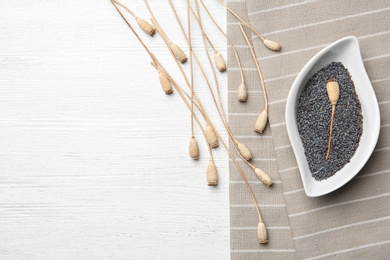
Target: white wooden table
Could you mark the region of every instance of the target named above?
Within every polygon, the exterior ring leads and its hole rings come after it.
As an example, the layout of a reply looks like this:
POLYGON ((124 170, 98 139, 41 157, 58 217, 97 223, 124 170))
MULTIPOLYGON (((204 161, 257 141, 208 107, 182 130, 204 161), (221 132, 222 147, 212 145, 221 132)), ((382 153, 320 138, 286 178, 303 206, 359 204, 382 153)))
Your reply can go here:
MULTIPOLYGON (((177 94, 168 96, 163 94, 155 72, 146 53, 108 0, 89 1, 85 0, 22 0, 0 2, 0 259, 229 259, 229 247, 228 156, 221 146, 214 153, 220 176, 219 186, 215 188, 207 187, 205 173, 208 161, 207 150, 197 127, 196 131, 203 156, 197 163, 188 157, 188 145, 190 137, 190 115, 177 94)), ((167 1, 149 0, 159 20, 178 45, 186 45, 167 1)), ((151 38, 140 32, 147 43, 162 61, 172 60, 159 35, 151 38)), ((226 58, 226 42, 211 25, 207 30, 218 48, 226 58)), ((226 12, 214 1, 206 1, 219 22, 225 26, 226 12)), ((123 1, 142 17, 149 18, 143 1, 123 1)), ((213 107, 198 71, 199 94, 204 97, 206 106, 213 107)), ((193 46, 204 58, 203 45, 198 33, 193 46)), ((175 0, 175 4, 181 10, 180 15, 185 20, 185 0, 175 0)), ((226 75, 219 75, 223 96, 226 101, 226 75)), ((169 62, 166 66, 179 78, 178 70, 169 62)))

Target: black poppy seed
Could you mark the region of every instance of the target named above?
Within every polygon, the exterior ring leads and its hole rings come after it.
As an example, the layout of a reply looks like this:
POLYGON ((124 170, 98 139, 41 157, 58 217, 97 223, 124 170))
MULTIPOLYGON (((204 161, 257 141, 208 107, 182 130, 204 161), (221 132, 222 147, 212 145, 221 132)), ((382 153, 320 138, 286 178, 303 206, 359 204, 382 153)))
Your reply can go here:
POLYGON ((301 93, 298 103, 297 119, 299 133, 303 144, 304 150, 309 167, 315 180, 320 181, 328 178, 332 176, 349 162, 359 145, 360 138, 363 130, 363 118, 361 109, 361 105, 355 90, 354 84, 348 71, 341 62, 333 62, 316 72, 307 82, 301 93), (336 106, 330 154, 328 160, 325 160, 329 133, 331 110, 331 105, 327 94, 326 87, 327 81, 334 78, 338 82, 340 90, 339 100, 336 106))

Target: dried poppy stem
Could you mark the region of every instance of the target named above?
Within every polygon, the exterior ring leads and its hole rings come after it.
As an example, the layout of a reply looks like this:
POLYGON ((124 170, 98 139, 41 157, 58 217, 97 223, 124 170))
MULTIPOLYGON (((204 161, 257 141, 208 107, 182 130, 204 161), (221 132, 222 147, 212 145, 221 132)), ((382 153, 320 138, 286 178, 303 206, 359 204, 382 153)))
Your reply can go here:
MULTIPOLYGON (((257 176, 258 171, 256 171, 253 165, 247 162, 252 159, 252 155, 249 149, 245 145, 241 143, 235 138, 228 125, 225 115, 221 113, 219 109, 209 82, 207 77, 201 64, 197 58, 196 54, 192 51, 193 54, 200 68, 208 86, 211 93, 218 112, 221 119, 228 133, 230 138, 234 144, 234 148, 238 153, 243 160, 254 170, 257 176)), ((215 127, 208 127, 212 125, 208 117, 204 117, 207 123, 206 126, 206 136, 208 136, 207 133, 211 130, 215 131, 215 127)), ((191 90, 191 86, 186 75, 183 70, 181 66, 176 62, 182 74, 185 79, 188 86, 191 90)), ((188 44, 189 44, 189 40, 186 35, 182 24, 178 16, 176 16, 179 24, 183 32, 188 44)), ((269 187, 272 183, 269 178, 264 177, 264 178, 259 177, 262 181, 268 185, 269 187)), ((159 31, 161 27, 156 20, 152 17, 152 22, 159 31)), ((200 109, 200 111, 204 111, 204 109, 200 102, 197 96, 196 96, 200 109)), ((265 173, 262 175, 266 175, 265 173)))
MULTIPOLYGON (((111 0, 111 2, 125 22, 129 27, 142 45, 154 62, 150 63, 154 66, 161 76, 163 74, 170 83, 172 82, 172 77, 170 77, 165 69, 161 70, 162 69, 156 65, 157 58, 153 55, 134 29, 124 16, 123 14, 116 5, 115 6, 114 0, 111 0)), ((208 167, 208 172, 209 185, 213 186, 217 185, 217 175, 215 166, 214 164, 214 168, 208 167)), ((195 142, 194 142, 191 137, 190 146, 190 154, 192 158, 197 159, 199 156, 199 150, 195 139, 194 138, 195 142)), ((198 120, 198 123, 203 134, 206 140, 206 134, 205 130, 200 122, 198 120)), ((210 161, 212 160, 213 162, 213 157, 211 148, 208 144, 208 148, 210 156, 210 161)), ((192 107, 191 111, 192 115, 194 113, 193 109, 192 107)))
MULTIPOLYGON (((192 50, 193 57, 194 57, 201 70, 202 74, 206 80, 207 85, 209 89, 211 92, 214 103, 217 104, 215 97, 211 88, 211 86, 208 80, 205 72, 201 64, 194 51, 192 50)), ((178 67, 186 81, 188 87, 191 89, 191 85, 188 80, 187 76, 181 66, 178 67)), ((151 19, 152 23, 156 26, 157 30, 158 31, 162 30, 162 29, 158 22, 153 18, 151 19)), ((217 147, 219 143, 215 142, 210 142, 208 143, 212 145, 212 147, 217 147)), ((218 113, 222 118, 221 112, 218 106, 216 105, 218 113)), ((187 43, 189 43, 187 36, 184 34, 187 43)), ((194 95, 195 99, 199 100, 195 92, 194 95)), ((167 45, 168 43, 163 36, 163 40, 164 40, 167 45)), ((207 139, 209 140, 214 139, 211 135, 211 137, 207 139)), ((206 133, 211 133, 212 135, 212 131, 206 131, 206 133)), ((223 122, 226 128, 227 127, 225 121, 223 121, 223 122)), ((206 119, 206 123, 210 122, 206 119)), ((160 33, 164 33, 163 31, 160 33)))
MULTIPOLYGON (((216 135, 217 133, 218 138, 228 153, 233 162, 236 166, 247 188, 253 202, 255 206, 258 217, 259 222, 258 229, 258 239, 259 243, 266 243, 268 242, 266 230, 262 217, 261 213, 257 200, 249 183, 242 169, 238 163, 236 159, 230 150, 225 142, 216 129, 215 128, 216 135), (262 224, 261 228, 259 228, 260 223, 263 223, 262 224)), ((173 84, 178 92, 182 92, 180 91, 178 85, 174 84, 173 84)), ((190 108, 188 102, 181 96, 182 97, 184 102, 186 103, 188 108, 190 108)), ((206 113, 205 111, 202 112, 206 113)))
MULTIPOLYGON (((191 84, 184 70, 180 65, 176 59, 175 61, 180 71, 184 78, 186 83, 190 90, 191 90, 191 84)), ((194 101, 195 99, 198 103, 198 105, 201 110, 204 110, 204 108, 201 103, 198 97, 194 91, 194 101)), ((158 22, 153 18, 151 18, 152 23, 156 26, 157 30, 158 31, 162 30, 162 29, 158 22)), ((193 52, 193 56, 199 65, 199 63, 200 63, 195 54, 195 52, 193 52)), ((168 43, 164 37, 163 38, 165 44, 169 44, 168 43)), ((174 56, 173 50, 169 49, 172 55, 174 56)), ((187 40, 188 42, 188 40, 185 34, 186 41, 187 40)), ((164 33, 163 31, 160 33, 164 33)), ((205 119, 209 120, 208 118, 205 119)), ((203 73, 205 73, 204 70, 203 73)))
MULTIPOLYGON (((205 38, 203 36, 203 41, 208 59, 212 70, 215 81, 217 92, 221 106, 221 109, 218 105, 218 102, 217 102, 213 91, 211 87, 211 85, 207 77, 203 67, 194 51, 192 49, 192 52, 197 63, 200 68, 213 97, 213 100, 220 115, 221 113, 224 121, 222 122, 226 123, 226 118, 222 104, 219 89, 219 87, 215 71, 210 57, 207 50, 207 45, 205 41, 205 38)), ((170 5, 172 9, 178 23, 188 44, 189 44, 189 40, 186 35, 185 32, 183 25, 171 0, 169 0, 170 5)), ((189 3, 189 1, 187 1, 187 8, 192 10, 193 13, 193 11, 189 3)), ((204 32, 200 22, 199 26, 200 26, 202 32, 204 32)))
MULTIPOLYGON (((247 158, 244 157, 245 153, 241 151, 243 148, 240 146, 244 144, 234 144, 233 147, 237 153, 241 158, 244 161, 250 166, 256 175, 262 182, 268 186, 272 186, 273 182, 270 176, 260 169, 256 167, 252 164, 248 162, 247 163, 247 158)), ((207 171, 208 181, 208 185, 211 186, 215 186, 212 184, 216 182, 212 181, 217 179, 215 166, 213 167, 214 162, 213 161, 212 155, 210 152, 210 159, 209 166, 207 171)), ((187 96, 187 98, 190 98, 190 95, 188 94, 178 86, 174 88, 180 88, 180 90, 179 94, 183 96, 183 94, 187 96)), ((195 104, 201 113, 206 119, 207 117, 201 108, 195 102, 195 104)), ((204 135, 207 139, 207 127, 206 129, 206 133, 204 133, 204 135)), ((209 125, 206 126, 210 128, 214 126, 208 124, 209 125)), ((245 146, 244 145, 244 149, 247 149, 245 146)), ((171 78, 172 82, 174 82, 173 78, 172 80, 171 78)), ((202 131, 204 131, 202 126, 202 131)), ((157 69, 157 66, 154 67, 157 69)), ((198 124, 200 123, 197 120, 198 124)), ((211 150, 210 146, 209 147, 211 150)))
MULTIPOLYGON (((235 146, 234 147, 241 157, 245 162, 251 159, 253 157, 252 156, 249 150, 246 146, 239 142, 235 138, 231 132, 228 126, 229 125, 225 125, 226 128, 230 137, 235 144, 235 146)), ((136 36, 151 57, 155 59, 154 55, 152 54, 142 40, 135 31, 128 21, 122 16, 125 21, 136 36)), ((205 133, 212 131, 213 135, 215 135, 215 127, 210 127, 212 126, 211 122, 208 118, 205 118, 207 123, 209 127, 208 128, 209 130, 205 133)), ((187 78, 183 70, 179 64, 177 64, 182 72, 185 78, 188 85, 190 86, 187 78)), ((199 60, 197 60, 199 64, 202 69, 203 74, 206 79, 207 80, 207 78, 199 62, 199 60)), ((201 106, 201 102, 199 107, 200 111, 204 110, 203 106, 201 106)), ((208 81, 207 81, 209 87, 212 92, 211 87, 208 81)), ((166 75, 166 70, 162 72, 166 75)), ((197 100, 200 102, 199 98, 196 96, 197 100)), ((114 5, 120 13, 121 15, 121 13, 115 5, 114 5)), ((173 56, 174 55, 171 49, 170 50, 173 56)), ((222 119, 223 119, 221 113, 219 113, 222 119)), ((168 81, 172 82, 171 79, 168 81)), ((215 99, 214 97, 214 102, 216 102, 215 99)), ((157 67, 155 68, 159 70, 157 67)), ((156 24, 158 25, 157 21, 156 24)))
MULTIPOLYGON (((193 56, 192 49, 191 30, 190 15, 188 11, 187 13, 187 17, 188 21, 187 26, 188 24, 188 37, 189 41, 190 57, 190 70, 191 90, 191 132, 192 136, 191 140, 192 144, 194 139, 195 141, 194 128, 194 86, 193 67, 193 56)), ((198 150, 198 159, 199 157, 199 148, 198 150)), ((197 148, 197 143, 196 146, 197 148)), ((215 169, 215 164, 214 167, 215 169)), ((190 0, 186 0, 188 1, 190 0)))
MULTIPOLYGON (((223 57, 217 50, 214 46, 209 38, 203 28, 203 25, 201 20, 201 16, 199 11, 198 2, 194 0, 197 12, 197 14, 196 15, 194 11, 190 4, 188 4, 188 8, 190 9, 194 16, 201 30, 203 39, 204 45, 205 46, 207 46, 206 42, 207 41, 214 52, 214 56, 215 64, 219 71, 222 72, 226 70, 226 63, 223 57)), ((205 47, 206 51, 207 51, 207 47, 205 47)))
MULTIPOLYGON (((187 11, 187 21, 188 29, 187 27, 188 33, 189 44, 190 56, 190 70, 191 90, 191 125, 192 137, 194 137, 194 121, 193 117, 194 101, 194 84, 193 65, 193 59, 192 44, 191 31, 191 27, 190 14, 188 10, 187 11)), ((168 2, 172 5, 171 1, 168 2)), ((187 0, 188 3, 189 0, 187 0)))
POLYGON ((268 119, 268 99, 266 91, 265 83, 264 82, 264 78, 259 64, 255 53, 247 36, 241 24, 240 23, 240 28, 243 35, 249 48, 256 66, 261 82, 263 92, 264 102, 264 109, 260 114, 256 121, 254 130, 259 133, 263 133, 265 129, 268 119))
MULTIPOLYGON (((144 48, 148 53, 150 57, 151 54, 149 50, 142 40, 131 25, 123 14, 120 10, 116 4, 118 2, 115 0, 111 0, 111 2, 117 11, 128 26, 133 32, 134 34, 142 45, 143 45, 144 48)), ((159 75, 159 79, 162 87, 166 94, 171 94, 173 91, 171 85, 164 72, 158 70, 159 75)))
POLYGON ((114 3, 120 6, 130 13, 134 18, 135 18, 139 17, 125 5, 120 2, 117 0, 113 0, 114 3))
POLYGON ((223 6, 232 14, 246 26, 252 30, 262 41, 265 46, 270 49, 274 51, 280 51, 281 47, 282 46, 278 43, 274 41, 266 39, 257 32, 249 23, 245 21, 239 16, 230 8, 224 3, 220 0, 216 0, 223 6))
MULTIPOLYGON (((249 150, 246 146, 235 139, 234 136, 229 134, 229 135, 233 142, 234 142, 233 147, 242 160, 248 164, 252 169, 256 175, 262 182, 268 186, 271 186, 273 182, 269 175, 260 169, 256 167, 252 164, 248 162, 252 157, 252 156, 249 150)), ((205 111, 201 104, 199 105, 195 103, 196 107, 197 107, 204 117, 207 123, 206 125, 205 136, 207 140, 209 137, 208 132, 208 131, 212 131, 214 135, 215 134, 214 129, 215 129, 209 120, 204 111, 205 111)), ((181 89, 181 93, 178 94, 180 94, 185 93, 183 94, 187 96, 187 98, 191 98, 191 96, 181 89)), ((211 175, 213 175, 213 172, 210 167, 207 172, 211 175)), ((173 83, 173 79, 169 79, 172 81, 173 83)), ((199 98, 197 102, 200 102, 199 98)), ((208 141, 210 144, 209 139, 208 141)), ((217 138, 217 136, 214 137, 217 138)), ((153 55, 152 58, 154 57, 153 55)))
MULTIPOLYGON (((217 92, 217 94, 219 105, 219 107, 216 101, 215 103, 215 98, 214 100, 215 106, 220 108, 222 114, 221 119, 224 123, 228 132, 232 135, 234 134, 230 131, 230 129, 226 116, 220 92, 220 89, 217 76, 214 68, 207 48, 206 39, 209 39, 208 38, 203 28, 201 17, 197 0, 194 0, 197 13, 197 16, 190 4, 188 8, 192 9, 191 10, 194 16, 198 23, 198 25, 202 33, 203 39, 204 48, 211 68, 217 92)), ((214 48, 214 50, 214 58, 218 68, 221 71, 226 69, 226 64, 219 52, 218 54, 214 48), (218 57, 220 57, 220 59, 218 62, 218 57)), ((210 87, 211 94, 214 96, 214 93, 210 87)), ((203 76, 207 79, 206 75, 203 76)), ((209 42, 211 43, 210 39, 209 42)), ((212 44, 209 45, 212 46, 212 44)))
POLYGON ((132 11, 125 5, 120 2, 117 0, 112 0, 112 2, 122 7, 123 8, 133 16, 136 20, 138 24, 143 31, 151 36, 153 36, 155 32, 155 28, 150 24, 144 20, 140 18, 132 11))
MULTIPOLYGON (((151 58, 155 61, 150 62, 156 70, 160 70, 164 72, 177 90, 178 88, 179 90, 178 92, 190 111, 193 117, 199 126, 205 139, 206 139, 206 131, 202 125, 202 124, 198 118, 195 114, 193 108, 185 98, 184 95, 189 99, 191 99, 191 96, 181 89, 177 82, 168 74, 156 57, 152 54, 151 58), (156 64, 160 64, 159 66, 156 64)), ((211 146, 207 145, 209 153, 210 158, 209 160, 209 164, 207 168, 206 176, 207 178, 208 186, 217 186, 218 182, 218 178, 217 169, 215 166, 214 159, 211 146)), ((191 143, 193 139, 191 137, 190 146, 190 153, 191 157, 195 157, 198 151, 193 151, 191 148, 191 143), (194 153, 191 155, 192 151, 194 153)), ((199 106, 195 103, 194 103, 201 113, 203 117, 204 115, 199 106)), ((196 145, 197 147, 197 142, 196 145)))
MULTIPOLYGON (((206 141, 207 139, 209 145, 214 148, 218 146, 218 139, 213 137, 216 135, 214 134, 215 128, 211 128, 209 127, 211 123, 209 118, 205 116, 206 126, 206 141)), ((176 59, 175 60, 175 61, 179 69, 185 80, 187 85, 190 89, 191 91, 191 85, 185 72, 176 59)), ((195 53, 192 49, 193 58, 194 57, 201 69, 203 76, 206 77, 206 82, 207 82, 210 89, 211 89, 211 87, 208 81, 204 71, 200 64, 200 62, 197 57, 195 53)), ((195 92, 194 92, 193 96, 197 101, 199 110, 203 112, 204 108, 195 92)), ((160 25, 158 23, 153 17, 151 20, 152 22, 156 27, 160 34, 165 32, 161 32, 158 30, 162 30, 160 25)), ((168 44, 166 38, 162 37, 163 41, 164 40, 165 44, 168 44)), ((188 43, 188 40, 186 34, 184 34, 185 37, 188 43)), ((169 49, 172 55, 174 55, 171 49, 169 49)), ((213 96, 215 103, 215 97, 213 96)))
MULTIPOLYGON (((206 174, 208 186, 217 186, 218 182, 218 175, 213 156, 212 152, 212 148, 211 145, 208 145, 209 154, 210 156, 209 163, 208 165, 206 174)), ((192 115, 196 120, 201 129, 205 139, 207 139, 207 135, 206 131, 203 127, 199 120, 194 113, 193 107, 194 101, 193 103, 193 99, 191 99, 191 106, 186 103, 186 104, 192 115)), ((175 88, 180 90, 178 92, 181 97, 184 101, 186 101, 184 95, 188 96, 187 97, 187 98, 191 98, 191 96, 181 89, 177 83, 169 76, 170 80, 175 83, 175 88)), ((199 152, 198 150, 194 151, 191 149, 191 145, 192 143, 194 148, 195 144, 197 149, 197 144, 194 138, 192 138, 190 143, 190 155, 194 158, 197 154, 199 157, 199 152), (192 151, 193 154, 191 154, 192 151)), ((158 70, 160 70, 156 64, 156 62, 158 63, 157 59, 153 54, 152 59, 157 61, 150 63, 158 70)), ((204 116, 204 114, 201 109, 197 104, 195 104, 203 116, 204 116)))
MULTIPOLYGON (((216 129, 213 124, 209 121, 210 125, 213 129, 218 138, 223 145, 229 154, 236 166, 241 176, 244 181, 252 199, 254 203, 258 216, 259 223, 258 226, 258 243, 268 243, 267 232, 265 226, 262 220, 261 212, 259 207, 255 196, 248 182, 244 173, 238 163, 236 159, 221 136, 216 129)), ((191 108, 188 102, 184 97, 183 93, 186 93, 173 78, 169 74, 157 59, 156 59, 152 53, 151 56, 152 58, 167 75, 170 80, 177 91, 186 105, 188 109, 192 109, 191 108)), ((206 120, 209 120, 207 113, 201 104, 199 98, 198 100, 199 104, 198 108, 201 113, 206 120)), ((268 175, 262 175, 262 181, 268 185, 272 185, 272 180, 267 178, 268 175)), ((259 171, 263 173, 260 169, 256 168, 252 164, 252 166, 257 176, 259 171)), ((197 116, 194 113, 194 117, 200 126, 201 126, 200 122, 197 116)), ((238 154, 242 159, 242 155, 238 152, 236 147, 234 146, 238 154)), ((177 65, 181 68, 181 67, 176 60, 177 65)), ((186 94, 187 98, 190 95, 186 94)), ((186 80, 187 84, 188 82, 187 78, 186 80)))
MULTIPOLYGON (((175 58, 181 62, 181 63, 185 63, 187 61, 187 57, 181 48, 177 45, 173 43, 161 27, 160 27, 159 33, 163 39, 168 42, 167 46, 174 54, 175 58)), ((156 19, 149 5, 147 0, 144 0, 144 2, 150 14, 153 19, 156 19)))
MULTIPOLYGON (((233 146, 234 148, 243 160, 248 163, 248 164, 254 171, 257 176, 268 186, 272 185, 272 181, 271 179, 266 173, 250 164, 248 161, 252 159, 252 155, 249 149, 243 144, 238 141, 230 130, 229 125, 225 124, 225 126, 227 130, 230 137, 234 144, 233 146)), ((174 11, 177 20, 184 34, 185 35, 183 26, 175 11, 174 7, 171 3, 171 7, 174 11)), ((206 129, 206 136, 208 136, 207 133, 208 133, 213 130, 212 129, 207 122, 206 129)), ((207 78, 205 74, 204 76, 212 94, 214 98, 214 96, 207 78)), ((224 113, 223 116, 219 113, 223 122, 226 123, 227 122, 223 120, 225 119, 226 120, 224 113)), ((203 71, 201 64, 199 64, 199 65, 203 71)), ((215 98, 214 99, 214 103, 216 103, 215 98)), ((206 49, 206 54, 207 52, 207 47, 206 49)), ((218 108, 217 104, 215 104, 217 106, 217 110, 218 108)), ((194 13, 193 9, 192 12, 194 13)), ((211 67, 213 68, 212 64, 211 67)), ((191 8, 190 5, 189 8, 191 8)), ((156 27, 158 27, 157 24, 156 27)), ((211 143, 210 140, 209 143, 211 143)), ((205 45, 205 40, 204 43, 205 45)))
MULTIPOLYGON (((258 217, 257 237, 260 244, 268 243, 268 239, 266 227, 262 219, 261 212, 257 200, 249 183, 242 169, 234 156, 223 139, 211 123, 211 127, 213 127, 217 136, 236 166, 247 188, 253 202, 255 206, 258 217)), ((207 175, 208 185, 212 186, 216 185, 218 176, 216 170, 214 162, 212 155, 210 146, 209 145, 210 156, 210 160, 207 171, 207 175)), ((272 185, 272 181, 270 177, 261 170, 251 165, 257 176, 268 186, 272 185)), ((191 108, 188 102, 185 98, 183 94, 185 92, 171 76, 166 72, 172 83, 175 88, 179 94, 189 110, 191 111, 191 108)), ((205 110, 203 110, 198 107, 202 115, 206 118, 208 117, 205 110)), ((195 119, 203 131, 202 126, 197 116, 194 115, 195 119)), ((235 146, 234 147, 238 155, 242 158, 242 155, 238 152, 235 146)), ((186 93, 187 97, 190 96, 186 93)))
POLYGON ((338 101, 339 97, 339 85, 337 81, 338 80, 328 80, 326 85, 328 97, 330 102, 332 106, 329 134, 328 142, 328 146, 325 159, 328 160, 329 155, 330 153, 332 136, 335 111, 336 105, 338 101))
MULTIPOLYGON (((235 157, 225 142, 222 137, 211 122, 211 126, 214 130, 218 138, 226 150, 236 166, 250 194, 251 198, 254 203, 258 216, 259 222, 263 223, 262 218, 261 212, 256 198, 250 185, 243 171, 235 157)), ((166 72, 172 84, 179 94, 189 110, 191 107, 189 103, 185 98, 183 94, 183 92, 185 92, 173 78, 168 74, 163 66, 157 61, 156 61, 161 69, 166 72)), ((209 118, 206 111, 202 108, 200 111, 205 118, 209 118)), ((201 125, 199 120, 195 113, 194 117, 200 126, 201 125)))
POLYGON ((120 10, 115 3, 115 0, 111 0, 111 2, 117 11, 125 22, 135 35, 144 48, 148 53, 150 55, 151 53, 147 47, 139 36, 131 25, 120 10))
MULTIPOLYGON (((238 141, 234 136, 227 122, 226 116, 224 112, 223 113, 223 108, 221 100, 220 95, 219 96, 220 103, 222 107, 222 109, 218 106, 218 102, 216 100, 214 92, 211 87, 211 85, 209 81, 202 65, 198 59, 194 51, 193 53, 194 57, 198 64, 200 68, 213 99, 213 101, 217 109, 219 115, 229 135, 230 139, 234 142, 238 149, 238 150, 245 160, 246 161, 252 159, 252 155, 247 147, 238 141)), ((152 22, 156 27, 158 31, 161 28, 158 23, 155 19, 152 19, 152 22)), ((181 22, 176 13, 176 17, 179 24, 182 29, 183 33, 184 32, 184 28, 181 22)), ((187 78, 182 68, 178 68, 182 71, 183 77, 187 78)), ((213 70, 213 74, 216 79, 215 71, 213 70)), ((184 37, 186 38, 188 44, 188 39, 184 33, 184 37)), ((217 86, 217 90, 219 90, 218 85, 217 86)), ((188 80, 186 80, 188 86, 188 80)), ((213 66, 211 65, 212 69, 213 69, 213 66)), ((210 64, 211 62, 209 58, 210 64)), ((216 83, 217 85, 217 80, 216 83)))
MULTIPOLYGON (((200 68, 213 97, 213 100, 220 115, 222 113, 223 118, 225 118, 224 124, 225 124, 226 118, 223 107, 219 108, 216 101, 215 96, 211 88, 211 86, 202 66, 193 50, 191 48, 191 54, 193 54, 197 62, 197 63, 200 68)), ((201 29, 202 33, 204 46, 207 58, 208 58, 213 75, 215 80, 216 88, 218 92, 218 96, 221 106, 222 106, 218 82, 217 79, 214 67, 213 68, 212 62, 207 49, 207 45, 205 39, 205 34, 202 27, 201 22, 199 25, 201 29)), ((218 140, 215 136, 212 129, 206 125, 206 132, 208 136, 208 142, 213 148, 218 147, 218 140)), ((184 36, 186 39, 188 44, 190 44, 188 37, 187 37, 182 23, 173 4, 171 0, 169 0, 169 4, 180 27, 184 36)), ((191 9, 192 13, 193 11, 189 2, 189 1, 187 1, 187 12, 191 9)), ((216 50, 212 44, 210 46, 214 49, 214 53, 216 50)), ((199 20, 198 21, 199 24, 199 20)))
MULTIPOLYGON (((248 148, 243 144, 238 141, 234 136, 230 130, 223 117, 221 113, 218 108, 217 109, 222 120, 226 124, 224 124, 229 136, 234 143, 234 147, 242 159, 246 162, 252 159, 252 155, 248 148)), ((204 108, 196 94, 194 94, 198 103, 198 107, 201 112, 204 116, 207 123, 209 127, 206 127, 206 136, 207 138, 207 133, 210 128, 216 134, 216 130, 206 113, 204 108)), ((194 56, 197 61, 206 80, 208 86, 213 96, 215 105, 217 106, 212 90, 204 71, 195 53, 193 52, 194 56)), ((175 60, 177 65, 190 89, 192 88, 187 77, 183 69, 179 64, 177 60, 175 60)), ((156 20, 152 17, 152 22, 156 27, 159 31, 161 27, 156 20)), ((173 56, 172 50, 170 50, 173 56)), ((173 79, 170 79, 173 83, 173 79)), ((186 35, 185 36, 188 42, 186 35)))
POLYGON ((228 36, 218 24, 215 20, 214 18, 207 7, 204 3, 203 0, 200 0, 200 1, 202 5, 209 17, 220 32, 224 35, 227 40, 233 51, 239 68, 241 80, 241 82, 239 86, 237 96, 239 101, 242 102, 246 102, 247 98, 247 89, 244 80, 244 76, 241 63, 236 49, 234 45, 228 36))
MULTIPOLYGON (((246 177, 240 166, 234 156, 225 142, 212 123, 210 122, 211 126, 214 130, 218 138, 221 142, 231 158, 235 164, 241 176, 244 181, 253 202, 255 206, 258 217, 259 223, 258 228, 258 238, 260 243, 266 243, 267 239, 266 230, 262 218, 261 212, 258 203, 249 183, 248 182, 246 177), (261 229, 259 229, 261 222, 262 224, 261 229), (261 234, 261 240, 259 234, 261 234)), ((126 19, 122 16, 125 20, 129 27, 135 35, 149 55, 153 60, 152 64, 156 69, 159 68, 166 74, 169 80, 177 91, 189 110, 192 111, 189 102, 185 98, 182 92, 183 90, 179 85, 170 75, 154 55, 150 51, 136 32, 132 26, 128 23, 126 19)), ((206 112, 203 107, 199 106, 199 110, 205 119, 209 118, 206 112)), ((205 132, 200 121, 194 113, 194 118, 197 122, 201 129, 203 134, 205 135, 205 132)), ((210 146, 209 145, 209 149, 210 155, 212 152, 210 146)), ((170 50, 170 51, 173 56, 172 50, 170 50)), ((176 64, 181 67, 178 63, 176 64)))
MULTIPOLYGON (((178 20, 179 23, 179 20, 178 15, 176 9, 173 4, 172 1, 173 0, 168 0, 169 4, 170 4, 171 8, 173 11, 177 20, 178 20)), ((216 49, 208 37, 205 33, 206 32, 202 31, 202 34, 205 38, 206 36, 206 39, 210 45, 213 50, 216 51, 217 51, 216 49)), ((193 13, 192 7, 191 9, 190 4, 188 0, 186 0, 187 6, 187 12, 191 10, 193 13)), ((199 20, 198 21, 199 23, 199 20)))
MULTIPOLYGON (((188 7, 192 12, 194 16, 198 23, 198 25, 202 33, 203 39, 204 48, 211 68, 212 70, 212 74, 214 79, 215 85, 217 92, 218 101, 222 116, 221 118, 224 123, 226 126, 228 132, 232 135, 233 135, 227 122, 227 120, 221 96, 220 91, 219 85, 215 70, 212 64, 211 58, 209 54, 206 42, 206 38, 214 50, 214 52, 215 56, 214 56, 217 66, 220 71, 226 70, 226 64, 219 52, 216 51, 211 42, 204 31, 198 4, 197 0, 194 0, 197 12, 197 16, 195 13, 190 4, 188 7), (218 62, 218 57, 220 57, 220 59, 218 62)), ((213 92, 210 87, 210 89, 213 96, 215 96, 213 92)), ((215 105, 218 107, 217 103, 214 98, 215 105)), ((206 75, 203 76, 207 79, 206 75)), ((179 22, 180 24, 180 19, 179 22)))

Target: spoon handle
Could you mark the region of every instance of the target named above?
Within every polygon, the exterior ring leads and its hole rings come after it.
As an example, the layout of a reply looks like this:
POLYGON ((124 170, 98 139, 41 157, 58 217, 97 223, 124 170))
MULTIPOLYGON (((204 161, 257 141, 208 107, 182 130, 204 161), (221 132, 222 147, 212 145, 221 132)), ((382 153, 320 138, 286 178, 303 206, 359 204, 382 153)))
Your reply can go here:
POLYGON ((330 126, 328 142, 328 146, 326 154, 326 158, 325 158, 327 161, 330 153, 331 143, 333 129, 333 125, 335 110, 336 105, 334 105, 336 104, 332 105, 332 109, 331 116, 330 126))

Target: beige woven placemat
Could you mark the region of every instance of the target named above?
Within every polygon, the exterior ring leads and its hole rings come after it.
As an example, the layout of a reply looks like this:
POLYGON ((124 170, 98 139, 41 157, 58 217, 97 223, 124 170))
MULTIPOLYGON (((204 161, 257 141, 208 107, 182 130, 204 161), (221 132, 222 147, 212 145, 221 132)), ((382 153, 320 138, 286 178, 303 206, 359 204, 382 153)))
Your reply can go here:
POLYGON ((390 253, 390 84, 390 3, 386 0, 358 1, 315 0, 307 1, 270 1, 247 0, 246 2, 230 1, 229 6, 242 15, 246 14, 251 24, 267 38, 276 40, 284 46, 280 54, 268 50, 253 36, 254 46, 265 77, 270 103, 270 120, 271 129, 267 129, 265 136, 258 136, 252 130, 254 121, 261 108, 260 83, 250 56, 247 51, 236 20, 233 16, 228 15, 228 33, 238 46, 245 68, 245 75, 250 89, 248 104, 241 104, 236 101, 235 91, 239 82, 239 76, 231 51, 229 55, 229 120, 237 135, 243 137, 245 142, 253 151, 255 162, 270 174, 277 181, 275 187, 270 190, 265 189, 248 170, 248 177, 251 178, 264 214, 264 220, 269 228, 270 244, 266 246, 257 245, 253 238, 255 234, 255 214, 243 185, 239 184, 239 179, 232 164, 230 168, 231 174, 231 251, 232 259, 291 259, 295 256, 299 259, 389 259, 390 253), (309 198, 305 195, 295 158, 287 134, 285 124, 285 105, 287 96, 293 81, 300 70, 311 57, 325 46, 341 38, 352 34, 358 37, 365 66, 378 98, 381 114, 381 131, 377 147, 363 170, 351 181, 340 189, 328 195, 317 198, 309 198))

